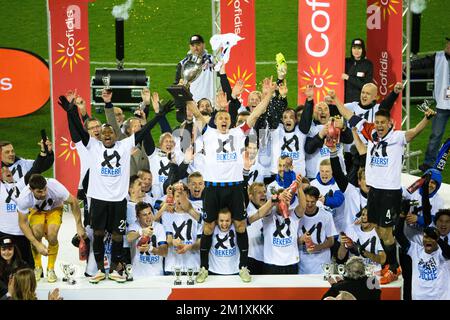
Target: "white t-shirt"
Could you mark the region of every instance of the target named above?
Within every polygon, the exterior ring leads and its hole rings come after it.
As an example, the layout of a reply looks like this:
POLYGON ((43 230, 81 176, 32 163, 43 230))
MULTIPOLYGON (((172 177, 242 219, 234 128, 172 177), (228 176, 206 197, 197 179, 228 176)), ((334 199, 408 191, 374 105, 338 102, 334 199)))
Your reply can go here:
MULTIPOLYGON (((199 227, 199 223, 186 213, 174 213, 164 212, 162 216, 162 225, 163 225, 167 235, 172 235, 173 238, 180 238, 183 244, 194 244, 201 235, 201 230, 199 227)), ((183 254, 177 254, 174 246, 169 246, 168 250, 168 254, 165 260, 165 272, 172 272, 174 267, 186 267, 193 268, 198 270, 200 265, 199 251, 195 250, 195 251, 190 250, 183 254)))
POLYGON ((23 214, 30 214, 30 209, 34 209, 40 211, 48 211, 52 210, 56 208, 62 208, 65 201, 69 198, 70 194, 68 190, 59 182, 55 179, 47 179, 47 194, 44 200, 39 200, 35 198, 28 184, 22 191, 17 201, 17 211, 23 214))
POLYGON ((280 215, 276 213, 276 208, 272 208, 271 213, 263 218, 264 253, 264 263, 280 266, 287 266, 295 264, 299 262, 298 247, 298 237, 299 219, 294 212, 291 212, 289 220, 287 221, 280 215))
POLYGON ((222 134, 216 129, 207 126, 206 130, 203 134, 203 138, 205 149, 205 165, 202 174, 205 181, 214 182, 234 182, 243 181, 243 158, 242 153, 245 146, 245 135, 242 126, 230 129, 227 134, 222 134))
POLYGON ((212 241, 212 245, 209 254, 209 270, 215 273, 225 275, 235 274, 239 272, 239 260, 240 254, 237 245, 237 240, 236 233, 233 223, 229 230, 225 232, 221 231, 219 227, 216 224, 214 231, 212 241))
MULTIPOLYGON (((131 244, 135 249, 135 253, 132 259, 133 271, 133 277, 137 279, 152 276, 158 276, 164 274, 163 269, 163 257, 152 253, 148 252, 141 253, 137 248, 135 248, 140 239, 140 237, 131 244)), ((158 247, 165 244, 167 245, 166 234, 164 228, 161 224, 157 222, 153 222, 153 234, 150 240, 154 248, 158 247)), ((138 232, 143 229, 137 221, 136 223, 130 226, 128 231, 134 231, 138 232)))
POLYGON ((21 178, 24 177, 27 172, 32 168, 34 161, 35 160, 22 159, 20 159, 15 162, 12 165, 8 166, 9 170, 10 170, 14 180, 17 181, 21 178))
MULTIPOLYGON (((346 235, 355 243, 359 244, 368 252, 378 255, 382 251, 384 251, 379 238, 374 228, 367 232, 362 230, 361 226, 354 224, 350 226, 345 230, 346 235)), ((370 263, 376 266, 375 271, 381 270, 382 269, 381 265, 376 263, 368 258, 364 258, 366 264, 370 263)))
MULTIPOLYGON (((264 260, 264 245, 263 224, 263 220, 259 219, 253 223, 247 225, 247 230, 249 246, 248 256, 256 260, 263 262, 264 260)), ((257 213, 257 208, 250 201, 247 209, 247 213, 249 219, 252 216, 257 213)))
POLYGON ((445 259, 440 248, 430 254, 427 254, 424 249, 423 245, 411 242, 407 253, 412 259, 412 300, 446 300, 450 299, 450 260, 445 259))
POLYGON ((360 212, 362 208, 366 207, 367 203, 367 198, 361 194, 361 190, 350 183, 348 183, 347 187, 344 193, 345 198, 343 206, 344 216, 344 225, 348 226, 352 225, 357 219, 356 215, 360 212))
POLYGON ((272 170, 273 174, 278 172, 278 163, 279 157, 285 155, 291 157, 293 161, 294 172, 298 175, 299 174, 305 177, 306 171, 305 154, 304 147, 306 139, 306 135, 301 132, 297 125, 292 132, 286 132, 283 125, 281 123, 276 130, 272 130, 273 145, 272 170))
MULTIPOLYGON (((326 211, 325 209, 319 207, 317 213, 312 216, 304 215, 300 221, 298 236, 300 237, 307 232, 309 232, 313 243, 318 244, 325 242, 328 237, 334 237, 337 233, 333 220, 331 212, 326 211)), ((305 244, 299 249, 300 255, 299 274, 322 274, 323 272, 321 266, 322 264, 331 262, 331 254, 329 248, 313 253, 307 253, 305 244)))
POLYGON ((24 178, 20 178, 17 183, 4 183, 0 182, 0 232, 7 234, 14 235, 23 235, 18 223, 18 215, 16 205, 17 198, 20 196, 20 191, 25 187, 24 178))
POLYGON ((135 139, 134 134, 129 137, 119 141, 115 142, 114 146, 110 148, 106 148, 103 143, 91 137, 86 149, 90 152, 90 163, 89 184, 87 194, 90 198, 106 201, 112 201, 116 202, 121 201, 127 196, 129 183, 130 171, 130 163, 131 151, 135 144, 135 139))
MULTIPOLYGON (((346 224, 344 212, 344 202, 338 207, 336 208, 330 208, 330 212, 331 211, 333 215, 333 220, 338 233, 345 230, 346 224)), ((330 192, 330 189, 333 193, 340 190, 336 182, 329 184, 325 185, 319 182, 318 179, 314 179, 316 180, 311 181, 311 186, 313 186, 319 189, 321 195, 325 196, 326 195, 330 192)), ((345 202, 345 194, 344 196, 344 200, 345 202)))
MULTIPOLYGON (((311 178, 315 178, 320 168, 320 162, 326 159, 330 159, 330 151, 328 147, 324 144, 321 148, 317 149, 315 152, 311 154, 305 153, 306 169, 306 176, 311 179, 311 178)), ((343 143, 336 144, 337 152, 342 169, 345 175, 346 173, 345 169, 344 154, 343 156, 344 150, 343 143)), ((322 130, 323 126, 322 124, 315 124, 313 123, 307 136, 311 138, 315 136, 322 130)))
MULTIPOLYGON (((401 189, 401 182, 402 162, 404 150, 404 147, 407 143, 405 135, 405 131, 396 131, 392 129, 383 139, 376 143, 371 140, 368 141, 365 169, 366 181, 367 185, 371 186, 378 189, 393 190, 397 190, 401 189)), ((372 124, 367 123, 366 120, 362 120, 356 126, 359 132, 366 126, 371 126, 372 124)), ((374 135, 375 130, 371 130, 371 135, 374 135)))
POLYGON ((255 182, 263 183, 264 181, 264 175, 266 171, 266 170, 257 160, 251 167, 249 171, 249 178, 248 185, 250 185, 255 182))
MULTIPOLYGON (((165 194, 163 187, 164 183, 168 178, 170 162, 168 158, 166 153, 162 152, 160 149, 156 148, 155 150, 148 158, 150 166, 150 170, 152 174, 152 189, 155 194, 161 194, 161 195, 165 194)), ((175 161, 179 164, 183 161, 183 157, 176 156, 175 161)))
MULTIPOLYGON (((259 148, 257 156, 257 162, 264 168, 263 177, 270 177, 272 173, 271 171, 272 167, 273 149, 273 138, 270 130, 266 128, 266 129, 259 131, 259 148)), ((252 130, 250 134, 255 134, 252 130)))
POLYGON ((80 160, 80 173, 79 180, 78 189, 83 189, 82 183, 85 176, 89 167, 89 162, 92 156, 91 154, 84 145, 82 141, 78 141, 80 142, 75 143, 76 149, 77 152, 80 160))
MULTIPOLYGON (((403 198, 417 201, 418 205, 411 208, 412 211, 418 209, 417 214, 423 218, 422 203, 422 197, 419 190, 416 190, 412 195, 404 188, 402 188, 402 194, 403 198)), ((423 233, 423 227, 417 224, 410 225, 405 222, 405 226, 404 231, 406 237, 411 241, 416 241, 417 237, 418 236, 422 237, 423 233)), ((436 215, 439 210, 445 208, 445 203, 441 196, 437 193, 430 198, 431 212, 432 217, 436 215)), ((422 243, 421 239, 419 243, 422 243)))

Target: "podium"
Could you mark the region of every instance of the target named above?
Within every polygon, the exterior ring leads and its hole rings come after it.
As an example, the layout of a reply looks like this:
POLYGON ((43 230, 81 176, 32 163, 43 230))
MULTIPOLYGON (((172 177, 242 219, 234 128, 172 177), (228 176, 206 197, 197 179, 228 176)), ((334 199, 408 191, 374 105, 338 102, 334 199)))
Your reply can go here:
MULTIPOLYGON (((76 285, 70 285, 60 280, 51 284, 42 280, 38 283, 37 294, 39 299, 46 300, 48 292, 56 288, 60 288, 60 295, 66 300, 320 300, 323 295, 331 286, 328 282, 323 280, 323 275, 253 275, 251 283, 243 283, 238 276, 209 276, 204 283, 191 286, 186 285, 187 276, 181 277, 184 285, 178 286, 173 285, 174 276, 158 276, 135 280, 131 282, 119 283, 107 279, 97 284, 90 284, 87 278, 79 278, 76 285)), ((401 300, 402 278, 390 284, 381 286, 383 300, 401 300)))

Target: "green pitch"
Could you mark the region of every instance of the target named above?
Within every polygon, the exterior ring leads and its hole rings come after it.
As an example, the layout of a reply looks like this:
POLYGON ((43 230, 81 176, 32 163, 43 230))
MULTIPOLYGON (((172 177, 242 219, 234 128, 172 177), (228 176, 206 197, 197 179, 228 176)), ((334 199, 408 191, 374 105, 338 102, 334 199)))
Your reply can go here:
MULTIPOLYGON (((135 0, 128 19, 125 23, 125 67, 140 67, 131 63, 170 63, 174 66, 146 66, 147 75, 151 77, 151 90, 158 92, 163 99, 170 99, 165 89, 174 79, 175 65, 187 53, 189 36, 195 33, 201 33, 205 39, 211 38, 211 0, 135 0)), ((256 57, 258 62, 275 60, 275 54, 281 51, 289 62, 297 59, 297 22, 298 0, 257 0, 256 5, 256 57)), ((33 52, 48 60, 48 46, 46 0, 0 0, 2 9, 0 15, 0 46, 20 48, 33 52)), ((113 6, 125 2, 125 0, 98 0, 89 5, 90 51, 91 62, 115 62, 114 18, 111 13, 113 6)), ((50 108, 48 104, 35 113, 21 118, 0 120, 0 139, 13 141, 17 154, 26 158, 34 158, 38 151, 37 143, 40 129, 45 127, 48 133, 51 129, 50 108)), ((447 0, 427 1, 428 6, 422 15, 421 42, 421 52, 443 50, 445 36, 450 36, 450 20, 448 19, 447 0)), ((352 38, 359 37, 366 38, 365 19, 366 0, 348 0, 347 19, 347 51, 352 38)), ((289 64, 287 80, 289 89, 289 101, 291 108, 296 106, 297 87, 296 64, 289 64)), ((257 79, 258 83, 266 76, 275 75, 275 62, 271 65, 257 64, 257 79)), ((430 127, 411 144, 411 150, 421 150, 424 154, 430 132, 430 127)), ((414 108, 412 112, 411 126, 415 125, 420 119, 421 114, 414 108)), ((91 63, 91 74, 96 68, 113 66, 91 63)), ((450 183, 450 171, 448 167, 444 175, 444 182, 450 183)), ((169 120, 172 126, 177 125, 173 114, 169 120)), ((158 130, 154 130, 154 137, 160 136, 158 130)), ((95 115, 104 121, 104 115, 95 115)), ((0 106, 4 108, 12 108, 15 106, 0 106)), ((26 92, 22 96, 26 100, 26 92)))

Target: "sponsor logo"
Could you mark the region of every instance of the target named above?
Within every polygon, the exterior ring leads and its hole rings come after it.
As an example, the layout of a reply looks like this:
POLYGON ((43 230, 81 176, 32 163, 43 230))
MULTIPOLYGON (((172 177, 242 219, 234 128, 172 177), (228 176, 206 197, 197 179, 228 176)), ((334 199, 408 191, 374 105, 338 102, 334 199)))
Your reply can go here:
POLYGON ((311 8, 313 12, 311 16, 311 26, 314 32, 315 33, 308 33, 305 39, 305 47, 307 52, 310 56, 317 57, 322 57, 326 56, 329 50, 329 46, 330 44, 329 39, 326 33, 330 26, 330 18, 329 13, 324 8, 330 8, 330 2, 321 2, 314 0, 306 0, 306 4, 311 8), (315 40, 319 37, 322 40, 315 40), (313 44, 314 42, 314 49, 312 48, 313 44))
POLYGON ((72 140, 70 140, 64 137, 61 137, 62 142, 61 140, 60 146, 63 150, 62 151, 58 156, 58 158, 61 158, 65 156, 64 160, 65 162, 71 159, 72 164, 75 166, 77 157, 76 147, 72 140))
POLYGON ((286 247, 292 245, 292 236, 290 236, 285 238, 273 237, 272 242, 273 246, 278 247, 286 247))
POLYGON ((213 251, 215 256, 220 257, 228 257, 236 255, 236 247, 229 249, 214 249, 213 251))
POLYGON ((76 41, 75 30, 81 28, 81 11, 79 6, 75 5, 72 5, 67 7, 65 20, 66 30, 65 34, 66 40, 64 43, 57 43, 59 49, 56 50, 57 53, 61 55, 55 63, 56 65, 61 63, 61 67, 63 70, 68 63, 69 69, 72 74, 74 64, 78 64, 79 60, 83 61, 85 60, 80 53, 87 48, 82 46, 81 45, 81 40, 76 41))
POLYGON ((372 166, 379 167, 388 167, 389 163, 389 159, 388 158, 378 157, 373 157, 372 156, 370 165, 372 166))
POLYGON ((366 22, 367 28, 371 30, 376 29, 381 29, 381 17, 385 23, 386 17, 392 14, 397 14, 402 11, 401 4, 399 0, 378 0, 368 6, 366 11, 367 15, 367 20, 366 22))
MULTIPOLYGON (((303 74, 301 79, 305 80, 308 84, 313 83, 316 87, 316 101, 322 101, 323 97, 327 95, 329 90, 334 89, 333 86, 337 86, 338 82, 334 78, 333 74, 329 74, 329 68, 321 66, 321 62, 318 62, 316 68, 309 66, 309 70, 303 70, 303 74)), ((303 90, 306 90, 306 85, 300 88, 303 90)))
MULTIPOLYGON (((227 2, 227 7, 231 6, 233 3, 234 11, 234 20, 233 18, 234 26, 234 33, 238 36, 241 32, 241 28, 244 26, 241 17, 243 15, 243 11, 241 8, 241 0, 231 0, 227 2)), ((244 0, 242 1, 248 4, 249 4, 249 0, 244 0)))
POLYGON ((29 114, 39 109, 48 101, 50 93, 50 78, 47 63, 40 57, 30 52, 19 49, 0 48, 0 61, 5 63, 0 63, 0 107, 0 118, 8 118, 17 117, 29 114), (26 99, 22 96, 26 93, 26 99))
POLYGON ((228 77, 228 79, 231 85, 234 86, 237 80, 242 79, 244 83, 244 91, 248 93, 250 93, 250 89, 252 85, 250 84, 253 73, 248 73, 248 72, 247 68, 241 75, 241 71, 240 66, 239 64, 237 67, 237 72, 233 72, 231 77, 228 77))

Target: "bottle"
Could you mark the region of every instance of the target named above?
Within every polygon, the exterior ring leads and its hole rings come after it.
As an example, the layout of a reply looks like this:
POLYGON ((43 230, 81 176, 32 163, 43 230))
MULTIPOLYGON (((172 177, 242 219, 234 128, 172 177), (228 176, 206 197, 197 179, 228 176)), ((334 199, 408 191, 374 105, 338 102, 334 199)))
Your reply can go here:
POLYGON ((429 173, 425 174, 420 178, 417 180, 407 188, 407 191, 411 194, 421 187, 422 187, 426 180, 429 175, 432 176, 430 175, 432 174, 429 173))
MULTIPOLYGON (((279 208, 281 213, 284 218, 284 219, 288 219, 290 215, 289 208, 289 204, 283 201, 280 201, 278 205, 279 208)), ((297 192, 298 185, 296 181, 293 181, 291 185, 288 188, 289 191, 292 196, 297 192)))
POLYGON ((425 177, 422 177, 418 179, 412 184, 407 188, 407 191, 411 194, 413 193, 423 185, 425 181, 425 177))
POLYGON ((314 246, 314 244, 310 237, 310 235, 308 232, 307 234, 309 237, 305 240, 305 244, 307 252, 311 252, 310 251, 314 246))
POLYGON ((348 249, 352 247, 353 245, 353 241, 342 231, 341 230, 340 235, 343 236, 347 237, 348 241, 345 245, 344 243, 344 247, 348 249))
POLYGON ((333 146, 334 143, 339 143, 340 139, 340 132, 341 130, 339 128, 335 127, 335 120, 332 116, 331 121, 330 126, 329 126, 327 135, 325 140, 325 144, 328 148, 329 147, 333 146))
POLYGON ((150 237, 148 236, 142 236, 139 240, 137 244, 137 247, 139 247, 148 243, 149 243, 150 239, 150 237))
POLYGON ((86 261, 89 255, 89 246, 83 238, 80 238, 79 249, 79 260, 82 261, 86 261))

